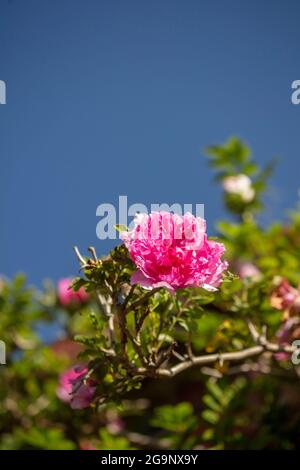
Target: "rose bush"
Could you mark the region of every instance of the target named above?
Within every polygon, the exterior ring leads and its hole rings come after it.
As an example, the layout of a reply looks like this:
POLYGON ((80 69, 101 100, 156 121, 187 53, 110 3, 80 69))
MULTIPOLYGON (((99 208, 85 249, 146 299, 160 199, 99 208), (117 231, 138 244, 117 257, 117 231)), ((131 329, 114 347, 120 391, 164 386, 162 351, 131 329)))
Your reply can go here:
POLYGON ((224 190, 224 203, 234 218, 217 223, 217 241, 207 238, 204 221, 188 214, 183 217, 162 213, 139 216, 133 229, 122 234, 123 242, 105 257, 99 258, 93 248, 86 257, 77 250, 82 276, 74 279, 71 290, 68 281, 39 292, 27 287, 23 278, 19 277, 12 281, 3 280, 0 285, 0 331, 7 348, 7 366, 1 366, 0 409, 0 448, 130 449, 283 448, 298 448, 300 421, 299 366, 292 362, 293 342, 299 336, 300 234, 300 208, 293 211, 288 222, 261 226, 256 215, 263 207, 263 192, 272 167, 259 168, 252 158, 249 150, 240 140, 233 138, 221 146, 208 148, 210 161, 224 190), (43 330, 54 326, 60 328, 58 337, 44 345, 43 330))

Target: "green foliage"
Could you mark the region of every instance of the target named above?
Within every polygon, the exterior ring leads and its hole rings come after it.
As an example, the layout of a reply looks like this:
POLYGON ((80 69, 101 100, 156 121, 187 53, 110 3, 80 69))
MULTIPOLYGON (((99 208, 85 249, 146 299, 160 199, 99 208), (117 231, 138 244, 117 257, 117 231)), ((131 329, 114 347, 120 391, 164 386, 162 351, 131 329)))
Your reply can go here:
POLYGON ((175 406, 166 405, 159 408, 155 410, 155 413, 151 423, 153 426, 164 429, 167 431, 169 431, 181 434, 194 427, 197 423, 193 408, 191 404, 187 402, 182 402, 175 406))
POLYGON ((113 435, 112 435, 105 429, 101 429, 99 433, 100 441, 100 443, 97 448, 99 450, 132 450, 135 448, 131 446, 129 440, 124 437, 120 437, 113 435))
POLYGON ((182 402, 174 406, 167 405, 154 409, 154 416, 151 421, 152 425, 157 428, 161 428, 163 431, 162 439, 167 443, 169 448, 174 449, 191 449, 197 440, 193 433, 197 430, 198 418, 196 416, 192 405, 188 402, 182 402))
POLYGON ((229 444, 233 444, 240 436, 240 432, 238 429, 233 431, 235 422, 237 421, 237 417, 235 408, 237 404, 239 396, 247 384, 245 377, 239 377, 231 383, 222 387, 219 384, 212 380, 208 380, 206 384, 207 392, 203 397, 203 403, 206 407, 202 413, 202 417, 210 426, 204 432, 202 436, 204 440, 213 443, 217 442, 218 448, 224 448, 229 444))
POLYGON ((228 210, 237 215, 242 216, 245 220, 252 218, 253 214, 263 208, 262 195, 265 190, 268 179, 272 173, 275 163, 275 159, 264 168, 260 168, 257 163, 253 160, 249 147, 236 137, 232 137, 224 145, 214 145, 207 148, 206 153, 210 160, 210 165, 217 173, 216 179, 222 183, 229 177, 240 175, 245 175, 251 179, 251 187, 254 193, 254 197, 249 200, 244 200, 240 194, 231 193, 224 191, 224 201, 228 210))
POLYGON ((71 450, 75 449, 75 445, 72 441, 65 439, 61 430, 53 428, 51 429, 41 429, 34 428, 29 430, 19 429, 15 429, 15 436, 13 441, 9 435, 4 438, 4 444, 3 449, 10 450, 18 448, 26 449, 43 450, 71 450))

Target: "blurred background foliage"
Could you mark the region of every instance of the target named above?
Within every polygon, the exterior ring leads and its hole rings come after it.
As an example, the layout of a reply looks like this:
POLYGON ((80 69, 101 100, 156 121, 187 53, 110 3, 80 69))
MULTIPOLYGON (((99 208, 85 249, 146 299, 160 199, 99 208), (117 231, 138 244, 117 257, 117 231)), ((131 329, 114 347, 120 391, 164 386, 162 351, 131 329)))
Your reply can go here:
MULTIPOLYGON (((18 275, 10 281, 2 277, 0 284, 0 338, 6 344, 6 364, 0 366, 0 449, 259 449, 294 449, 300 446, 300 368, 293 365, 289 357, 281 357, 267 353, 259 357, 234 365, 217 363, 212 367, 195 367, 171 379, 146 378, 141 387, 127 391, 120 397, 116 396, 99 406, 73 411, 68 402, 61 400, 58 391, 61 374, 93 353, 94 343, 89 340, 97 325, 102 328, 100 307, 93 294, 84 302, 63 303, 59 297, 57 286, 47 283, 41 291, 27 285, 25 276, 18 275)), ((272 170, 273 162, 265 168, 260 168, 251 155, 250 149, 237 138, 232 138, 223 145, 208 147, 207 152, 210 164, 216 172, 216 179, 223 187, 225 205, 231 215, 228 220, 217 222, 218 237, 225 245, 232 275, 224 282, 216 296, 191 289, 187 292, 193 308, 187 307, 186 324, 181 323, 176 330, 176 341, 181 344, 189 333, 196 354, 239 350, 252 344, 244 320, 251 317, 259 327, 267 325, 269 339, 277 341, 284 329, 287 342, 294 338, 287 322, 292 318, 298 321, 300 313, 297 302, 300 282, 300 212, 298 207, 291 211, 288 223, 275 222, 267 227, 260 226, 256 216, 263 208, 263 193, 272 170), (285 303, 280 289, 284 281, 294 296, 292 302, 285 303)), ((168 301, 166 294, 162 292, 153 311, 160 312, 168 301)), ((101 373, 101 361, 97 366, 101 373)))

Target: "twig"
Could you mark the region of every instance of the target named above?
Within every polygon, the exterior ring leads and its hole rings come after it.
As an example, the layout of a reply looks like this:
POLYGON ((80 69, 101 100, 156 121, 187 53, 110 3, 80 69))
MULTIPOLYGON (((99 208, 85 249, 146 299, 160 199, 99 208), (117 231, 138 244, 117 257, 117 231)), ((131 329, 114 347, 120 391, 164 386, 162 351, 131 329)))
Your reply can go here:
POLYGON ((180 360, 182 362, 183 362, 187 359, 180 354, 174 350, 172 350, 172 352, 173 356, 180 360))
POLYGON ((81 268, 83 268, 87 266, 86 260, 84 259, 79 250, 77 246, 74 246, 73 248, 76 255, 81 265, 81 268))
POLYGON ((168 359, 169 359, 172 354, 172 352, 177 345, 176 341, 175 343, 174 341, 167 349, 167 350, 163 352, 155 365, 156 368, 158 368, 168 359))
POLYGON ((255 326, 252 321, 248 320, 247 323, 248 328, 250 333, 252 337, 254 342, 258 344, 264 345, 268 343, 267 336, 267 325, 262 325, 262 333, 260 334, 257 330, 255 326))
POLYGON ((91 246, 89 248, 88 246, 88 251, 92 254, 94 261, 96 261, 97 263, 98 259, 95 248, 91 246))
POLYGON ((112 357, 116 357, 116 352, 112 349, 107 349, 103 347, 101 347, 100 350, 106 355, 112 357))

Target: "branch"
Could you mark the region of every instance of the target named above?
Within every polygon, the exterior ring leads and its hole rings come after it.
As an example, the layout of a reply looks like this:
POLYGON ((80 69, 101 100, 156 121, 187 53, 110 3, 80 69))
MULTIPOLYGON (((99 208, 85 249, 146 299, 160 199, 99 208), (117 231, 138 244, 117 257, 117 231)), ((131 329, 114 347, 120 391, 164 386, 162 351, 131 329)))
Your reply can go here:
POLYGON ((156 372, 157 376, 172 377, 194 366, 199 365, 205 365, 217 362, 218 361, 222 362, 226 361, 238 361, 246 359, 261 354, 264 350, 264 346, 254 346, 254 347, 235 352, 230 352, 221 354, 219 353, 211 354, 200 356, 195 356, 191 359, 180 363, 174 366, 169 369, 158 369, 156 372))
POLYGON ((270 342, 266 338, 266 333, 264 328, 264 333, 260 335, 253 324, 249 321, 248 326, 252 337, 257 344, 256 346, 255 346, 238 351, 223 353, 217 353, 199 356, 191 356, 189 359, 174 366, 169 369, 165 368, 160 368, 155 371, 155 375, 158 377, 172 377, 194 366, 199 365, 203 366, 214 363, 218 361, 222 363, 225 361, 232 361, 230 362, 240 361, 260 355, 267 351, 274 353, 277 352, 282 352, 293 353, 296 347, 280 345, 270 342))

